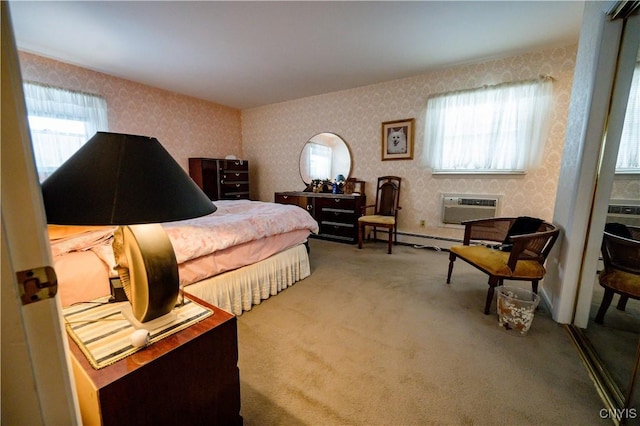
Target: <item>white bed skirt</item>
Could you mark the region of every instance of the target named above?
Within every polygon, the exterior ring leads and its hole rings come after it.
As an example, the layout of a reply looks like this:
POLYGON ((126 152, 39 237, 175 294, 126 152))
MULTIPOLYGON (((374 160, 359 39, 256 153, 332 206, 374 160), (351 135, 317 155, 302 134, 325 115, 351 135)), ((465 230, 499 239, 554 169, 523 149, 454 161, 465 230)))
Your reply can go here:
POLYGON ((198 297, 222 309, 237 315, 241 315, 243 311, 249 311, 251 307, 272 296, 310 275, 310 267, 308 254, 304 244, 300 244, 256 263, 203 280, 189 285, 184 288, 185 293, 198 297))

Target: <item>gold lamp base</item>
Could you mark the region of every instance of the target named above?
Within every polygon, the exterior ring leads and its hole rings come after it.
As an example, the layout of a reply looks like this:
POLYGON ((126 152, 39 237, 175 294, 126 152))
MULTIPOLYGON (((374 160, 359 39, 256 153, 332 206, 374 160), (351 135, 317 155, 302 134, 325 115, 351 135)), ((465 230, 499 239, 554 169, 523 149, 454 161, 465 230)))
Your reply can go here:
POLYGON ((124 289, 131 306, 132 317, 139 323, 144 323, 144 328, 148 327, 146 323, 170 313, 175 306, 179 292, 179 283, 178 268, 174 250, 166 233, 160 224, 138 224, 118 227, 114 233, 113 249, 116 263, 115 268, 118 272, 124 289))
POLYGON ((140 322, 133 314, 132 307, 129 303, 123 304, 121 311, 122 315, 127 319, 134 328, 139 329, 145 329, 151 331, 156 329, 161 328, 178 320, 178 315, 173 311, 161 316, 151 320, 144 322, 140 322))

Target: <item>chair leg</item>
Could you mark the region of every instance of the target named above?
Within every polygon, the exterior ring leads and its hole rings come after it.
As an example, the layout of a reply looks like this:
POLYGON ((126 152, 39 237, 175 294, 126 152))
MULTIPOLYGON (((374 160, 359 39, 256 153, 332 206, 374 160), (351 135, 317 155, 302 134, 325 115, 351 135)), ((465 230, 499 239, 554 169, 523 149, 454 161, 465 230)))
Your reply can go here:
POLYGON ((595 322, 599 324, 603 324, 604 316, 612 301, 614 293, 611 289, 605 288, 604 296, 599 309, 595 318, 595 322))
POLYGON ((446 283, 449 284, 450 284, 450 280, 454 266, 454 261, 456 260, 457 256, 452 252, 450 252, 449 257, 449 263, 447 279, 446 283))
MULTIPOLYGON (((534 280, 533 282, 532 280, 532 292, 537 295, 538 293, 538 288, 539 282, 538 280, 534 280)), ((537 305, 535 310, 538 311, 540 308, 540 304, 537 305)))
POLYGON ((389 228, 388 237, 388 254, 392 254, 392 245, 393 235, 392 230, 393 229, 389 228))
POLYGON ((625 311, 627 302, 629 298, 628 296, 621 295, 617 305, 617 309, 623 311, 625 311))
POLYGON ((534 280, 533 282, 532 280, 532 289, 533 293, 538 294, 538 286, 539 282, 538 280, 534 280))
POLYGON ((363 240, 364 228, 364 224, 359 224, 358 227, 359 228, 358 235, 358 248, 361 249, 362 249, 363 240))
POLYGON ((495 291, 495 287, 499 284, 500 280, 495 277, 490 276, 489 278, 488 285, 489 283, 489 288, 485 304, 484 313, 486 315, 490 314, 490 310, 493 300, 495 291))
POLYGON ((393 227, 394 235, 394 244, 397 245, 397 224, 398 223, 394 224, 394 229, 393 227))

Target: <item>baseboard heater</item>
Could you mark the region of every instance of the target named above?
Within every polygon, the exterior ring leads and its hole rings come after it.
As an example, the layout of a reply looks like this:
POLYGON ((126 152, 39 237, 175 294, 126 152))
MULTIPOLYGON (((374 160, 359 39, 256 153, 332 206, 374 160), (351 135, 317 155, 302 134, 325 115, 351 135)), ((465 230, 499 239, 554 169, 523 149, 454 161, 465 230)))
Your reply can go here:
POLYGON ((492 218, 497 216, 499 206, 500 196, 472 195, 463 195, 463 196, 448 194, 442 195, 442 222, 446 224, 460 224, 464 221, 468 220, 477 219, 492 218))
MULTIPOLYGON (((428 248, 440 251, 448 251, 451 246, 455 245, 459 245, 463 243, 463 239, 429 235, 398 231, 398 245, 411 246, 415 248, 428 248)), ((376 242, 386 243, 388 240, 388 234, 386 230, 380 229, 377 236, 376 242)))

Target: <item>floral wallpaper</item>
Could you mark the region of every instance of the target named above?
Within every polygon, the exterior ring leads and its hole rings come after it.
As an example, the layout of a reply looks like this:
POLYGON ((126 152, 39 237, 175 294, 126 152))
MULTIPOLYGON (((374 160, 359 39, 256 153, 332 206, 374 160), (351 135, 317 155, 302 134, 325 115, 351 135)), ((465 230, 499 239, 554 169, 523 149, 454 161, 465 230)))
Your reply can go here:
MULTIPOLYGON (((242 110, 243 153, 252 163, 252 195, 262 200, 272 200, 276 191, 302 190, 304 186, 298 172, 298 157, 304 143, 312 136, 320 132, 334 132, 343 137, 349 145, 353 158, 352 176, 373 183, 381 175, 396 175, 403 178, 400 198, 399 231, 441 237, 462 238, 461 227, 441 224, 441 193, 479 194, 502 195, 502 216, 530 215, 552 220, 561 162, 577 45, 571 45, 480 63, 439 70, 408 78, 251 109, 242 110), (433 175, 422 162, 426 99, 432 94, 501 83, 536 78, 544 73, 554 78, 554 101, 551 130, 546 144, 542 166, 522 176, 500 175, 476 176, 433 175), (416 118, 414 160, 381 161, 381 122, 416 118), (425 220, 425 227, 420 226, 420 220, 425 220)), ((366 185, 368 201, 375 200, 374 184, 366 185)))
POLYGON ((188 157, 208 157, 219 158, 231 154, 242 157, 242 149, 240 123, 241 115, 239 110, 144 85, 24 52, 18 52, 23 80, 34 81, 53 86, 100 95, 106 99, 108 110, 109 132, 136 134, 155 137, 186 171, 188 169, 188 157))
MULTIPOLYGON (((501 216, 531 215, 553 220, 557 187, 574 185, 573 178, 561 179, 561 167, 577 45, 570 45, 486 62, 443 69, 408 78, 240 111, 232 108, 155 88, 24 52, 19 53, 23 79, 101 95, 108 101, 110 131, 155 136, 186 170, 189 157, 222 157, 232 154, 250 161, 251 198, 271 202, 276 191, 302 190, 304 186, 298 171, 299 153, 307 140, 319 132, 335 132, 347 141, 353 158, 352 176, 367 181, 368 201, 374 200, 373 183, 381 175, 397 175, 403 177, 399 229, 403 232, 459 239, 463 233, 459 226, 443 225, 441 221, 441 193, 502 195, 501 216), (541 73, 554 77, 554 103, 551 128, 542 165, 523 176, 490 175, 478 176, 432 175, 422 162, 426 101, 430 94, 538 77, 541 73), (401 119, 416 118, 414 160, 381 161, 381 123, 401 119)), ((638 191, 636 182, 615 182, 614 193, 620 198, 631 199, 638 191)))

